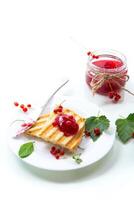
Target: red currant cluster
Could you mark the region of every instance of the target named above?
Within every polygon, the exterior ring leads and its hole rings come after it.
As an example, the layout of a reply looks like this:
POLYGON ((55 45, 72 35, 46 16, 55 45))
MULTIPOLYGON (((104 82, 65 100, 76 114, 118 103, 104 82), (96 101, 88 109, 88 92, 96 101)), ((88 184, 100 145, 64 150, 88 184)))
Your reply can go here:
POLYGON ((56 146, 52 146, 50 152, 56 159, 58 159, 62 156, 64 156, 65 152, 64 151, 60 149, 55 147, 56 146))
POLYGON ((108 93, 109 98, 114 100, 114 102, 118 102, 121 98, 120 94, 116 93, 118 92, 112 91, 108 93))
POLYGON ((92 54, 90 51, 88 52, 87 53, 88 56, 92 56, 93 59, 98 59, 99 57, 99 56, 92 54))
POLYGON ((63 107, 60 105, 58 108, 54 109, 54 112, 55 114, 60 113, 63 111, 63 107))
MULTIPOLYGON (((93 131, 96 136, 98 136, 102 133, 101 132, 100 128, 94 128, 94 130, 93 131)), ((85 136, 88 137, 90 136, 90 132, 89 131, 85 131, 85 136)))
POLYGON ((31 109, 31 104, 23 105, 25 104, 19 104, 18 102, 14 102, 14 104, 16 107, 20 107, 21 108, 23 112, 27 112, 30 107, 31 109))

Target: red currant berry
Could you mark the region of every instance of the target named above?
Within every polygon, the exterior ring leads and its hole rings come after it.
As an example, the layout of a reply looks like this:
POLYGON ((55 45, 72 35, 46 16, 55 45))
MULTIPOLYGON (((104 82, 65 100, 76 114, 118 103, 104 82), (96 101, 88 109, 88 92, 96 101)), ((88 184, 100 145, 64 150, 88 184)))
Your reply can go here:
POLYGON ((91 54, 90 50, 88 53, 87 51, 87 55, 90 56, 91 54))
POLYGON ((114 99, 115 102, 118 102, 119 101, 121 97, 116 95, 114 99))
POLYGON ((68 127, 72 125, 72 122, 68 120, 68 121, 65 122, 66 126, 68 127))
POLYGON ((108 95, 111 100, 114 96, 114 92, 109 92, 108 95))
POLYGON ((90 136, 90 132, 86 131, 85 132, 85 136, 88 137, 90 136))
POLYGON ((23 109, 24 108, 24 104, 21 104, 20 107, 21 108, 23 109))
POLYGON ((14 102, 14 104, 16 107, 20 105, 19 104, 18 102, 14 102))
POLYGON ((63 106, 61 105, 58 107, 61 109, 63 109, 63 106))
POLYGON ((96 56, 94 55, 92 55, 92 58, 96 58, 96 56))
POLYGON ((30 127, 34 124, 32 123, 28 123, 27 126, 30 127))
POLYGON ((31 108, 31 104, 27 104, 27 107, 30 108, 31 108))
POLYGON ((94 131, 95 135, 99 136, 101 133, 100 129, 98 128, 94 128, 94 131))
POLYGON ((58 108, 57 110, 58 112, 62 112, 62 108, 58 108))
POLYGON ((50 153, 55 156, 55 151, 50 150, 50 153))
POLYGON ((55 127, 58 125, 56 124, 58 123, 54 122, 51 124, 55 127))
POLYGON ((69 119, 73 120, 71 119, 74 119, 73 115, 71 115, 70 114, 69 119))
POLYGON ((56 154, 59 154, 61 152, 60 149, 57 149, 56 152, 56 154))
POLYGON ((62 156, 66 153, 62 150, 61 152, 60 152, 61 157, 62 156))
POLYGON ((23 109, 23 112, 27 112, 28 110, 25 106, 23 109))
POLYGON ((25 127, 27 126, 27 123, 24 123, 20 126, 25 127))
POLYGON ((52 146, 51 151, 55 152, 54 151, 56 150, 56 147, 54 146, 52 146))
POLYGON ((119 99, 122 97, 118 94, 114 95, 119 99))
POLYGON ((93 55, 92 54, 92 58, 97 59, 99 58, 99 56, 93 55))
POLYGON ((61 157, 58 155, 56 155, 55 158, 58 159, 61 157))

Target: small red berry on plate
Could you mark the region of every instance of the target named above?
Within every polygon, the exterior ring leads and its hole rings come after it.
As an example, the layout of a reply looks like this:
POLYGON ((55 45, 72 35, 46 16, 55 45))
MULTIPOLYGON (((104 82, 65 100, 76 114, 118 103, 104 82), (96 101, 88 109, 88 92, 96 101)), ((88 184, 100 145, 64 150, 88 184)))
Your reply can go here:
POLYGON ((27 126, 27 123, 24 123, 20 126, 25 127, 27 126))
POLYGON ((27 126, 30 127, 34 124, 32 123, 28 123, 27 126))
POLYGON ((92 58, 96 58, 96 56, 94 55, 92 55, 92 58))
POLYGON ((85 132, 85 136, 88 137, 90 136, 90 132, 86 131, 85 132))
POLYGON ((55 155, 55 152, 51 150, 50 149, 50 153, 53 155, 55 155))
POLYGON ((58 154, 61 152, 60 149, 57 149, 56 152, 58 154))
POLYGON ((23 109, 23 112, 27 112, 28 110, 25 106, 23 109))
POLYGON ((56 149, 55 145, 54 147, 53 145, 51 148, 51 151, 55 151, 56 149))
POLYGON ((21 108, 23 109, 24 108, 24 104, 21 104, 20 107, 21 108))
POLYGON ((50 152, 52 155, 56 156, 56 147, 54 146, 52 146, 50 152))
POLYGON ((94 131, 95 135, 99 136, 101 133, 100 129, 98 128, 94 128, 94 131))
POLYGON ((92 58, 97 59, 100 57, 96 55, 92 55, 92 58))
POLYGON ((18 102, 14 102, 14 104, 16 107, 20 105, 19 104, 18 102))
POLYGON ((62 150, 61 152, 60 152, 61 157, 62 156, 66 153, 62 150))
POLYGON ((27 104, 27 107, 30 108, 31 108, 31 104, 27 104))

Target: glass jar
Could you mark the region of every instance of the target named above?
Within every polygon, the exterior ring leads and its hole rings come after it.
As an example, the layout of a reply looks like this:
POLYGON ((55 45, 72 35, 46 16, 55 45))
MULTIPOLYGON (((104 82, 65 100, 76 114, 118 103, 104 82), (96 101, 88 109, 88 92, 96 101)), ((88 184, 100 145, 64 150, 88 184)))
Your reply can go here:
POLYGON ((86 74, 86 81, 93 91, 94 92, 96 92, 102 95, 106 95, 110 92, 112 91, 119 92, 126 82, 128 77, 127 74, 127 67, 126 60, 125 56, 120 53, 116 51, 110 50, 101 50, 93 52, 92 53, 88 59, 86 74))

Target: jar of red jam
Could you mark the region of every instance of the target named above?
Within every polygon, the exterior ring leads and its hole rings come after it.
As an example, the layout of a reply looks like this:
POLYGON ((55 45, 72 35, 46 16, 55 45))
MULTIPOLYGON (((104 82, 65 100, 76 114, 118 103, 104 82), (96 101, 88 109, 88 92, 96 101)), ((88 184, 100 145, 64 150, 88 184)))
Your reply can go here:
POLYGON ((118 52, 112 50, 106 51, 108 50, 102 50, 104 51, 99 50, 101 51, 96 51, 90 54, 88 60, 86 74, 86 81, 93 91, 94 92, 96 92, 102 95, 106 95, 110 92, 112 91, 119 92, 126 82, 128 77, 127 74, 127 67, 126 60, 125 56, 118 52))

